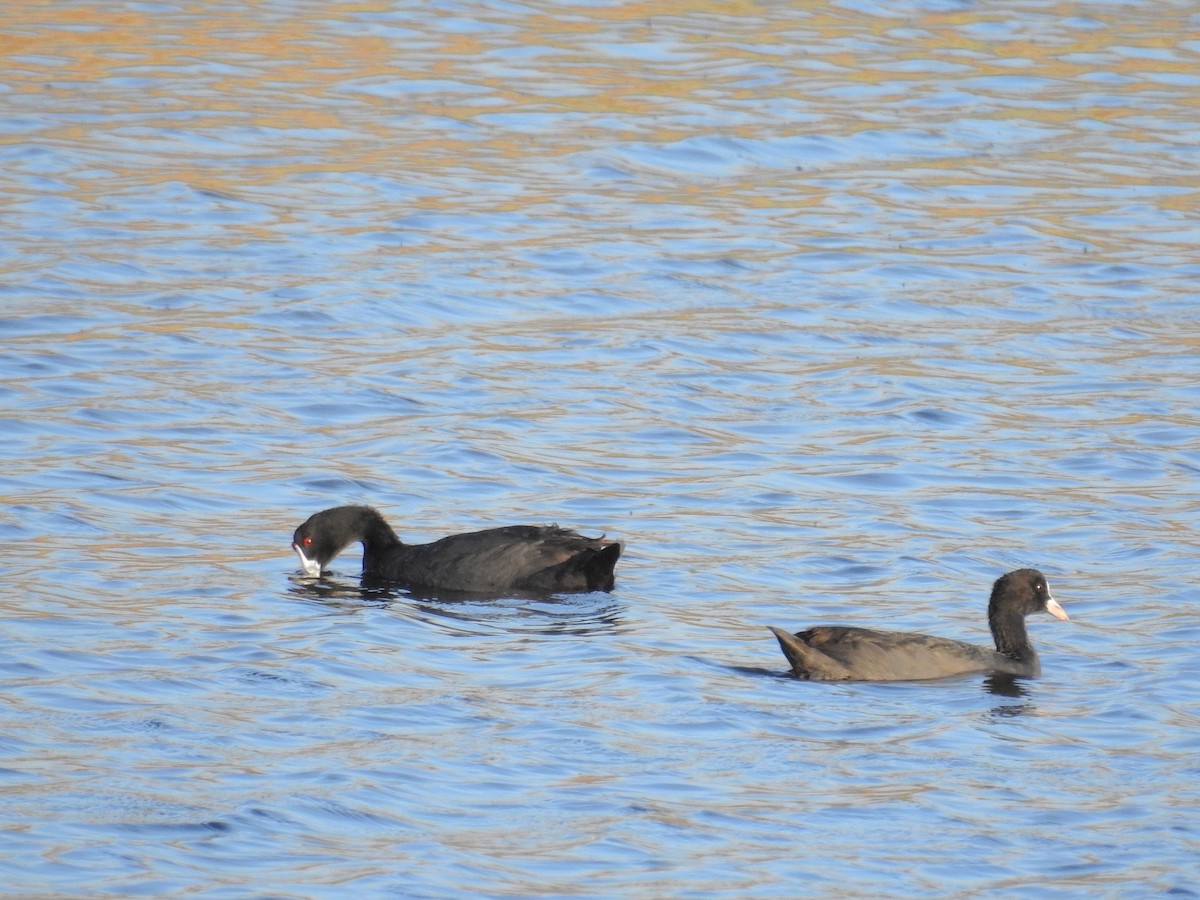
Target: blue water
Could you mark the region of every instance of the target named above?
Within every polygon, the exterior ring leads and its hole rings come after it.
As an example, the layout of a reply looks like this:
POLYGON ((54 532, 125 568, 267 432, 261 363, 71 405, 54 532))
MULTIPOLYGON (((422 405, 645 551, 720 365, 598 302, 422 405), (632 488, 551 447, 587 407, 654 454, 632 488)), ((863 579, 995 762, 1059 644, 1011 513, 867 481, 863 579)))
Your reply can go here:
POLYGON ((390 4, 50 5, 9 10, 0 80, 0 498, 0 891, 7 896, 295 897, 392 896, 1196 896, 1200 890, 1197 532, 1200 459, 1200 229, 1195 189, 1197 16, 1187 4, 1071 7, 844 3, 822 8, 463 3, 445 11, 390 4), (409 541, 498 524, 551 521, 626 542, 614 593, 453 603, 360 589, 352 552, 319 584, 302 578, 287 543, 310 513, 347 502, 373 503, 409 541), (992 579, 1025 564, 1041 568, 1072 620, 1030 619, 1045 674, 1012 690, 980 678, 897 686, 794 681, 767 627, 839 622, 920 630, 987 643, 984 607, 992 579))

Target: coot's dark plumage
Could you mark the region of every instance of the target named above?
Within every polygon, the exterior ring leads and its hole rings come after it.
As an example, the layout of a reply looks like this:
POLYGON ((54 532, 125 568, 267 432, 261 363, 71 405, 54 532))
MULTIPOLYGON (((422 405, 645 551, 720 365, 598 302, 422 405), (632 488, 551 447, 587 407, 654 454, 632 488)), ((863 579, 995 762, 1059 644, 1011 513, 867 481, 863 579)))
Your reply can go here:
POLYGON ((1036 569, 1022 569, 1005 574, 995 582, 987 609, 996 650, 955 640, 916 633, 871 630, 857 627, 823 626, 794 634, 771 627, 796 677, 817 680, 901 681, 929 679, 985 671, 1032 677, 1040 673, 1039 657, 1028 639, 1024 617, 1034 613, 1047 612, 1061 620, 1068 620, 1068 615, 1050 593, 1045 577, 1036 569))
POLYGON ((589 538, 556 526, 507 526, 451 536, 427 544, 405 545, 375 509, 363 506, 342 506, 314 514, 295 531, 292 546, 307 574, 317 576, 346 546, 359 541, 363 546, 363 576, 425 590, 487 594, 515 591, 535 593, 610 591, 614 584, 614 568, 622 550, 620 542, 589 538))

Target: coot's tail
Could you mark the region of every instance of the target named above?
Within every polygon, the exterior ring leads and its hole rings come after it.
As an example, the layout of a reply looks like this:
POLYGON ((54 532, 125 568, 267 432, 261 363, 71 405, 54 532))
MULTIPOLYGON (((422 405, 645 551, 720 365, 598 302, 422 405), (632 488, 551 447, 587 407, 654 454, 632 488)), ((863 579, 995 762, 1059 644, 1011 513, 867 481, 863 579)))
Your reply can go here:
POLYGON ((819 650, 800 639, 810 634, 794 635, 784 629, 768 626, 775 636, 795 675, 800 678, 816 680, 838 680, 850 678, 850 672, 842 665, 819 650))
POLYGON ((615 583, 614 570, 623 546, 617 541, 594 551, 587 551, 577 554, 571 562, 586 582, 588 591, 611 591, 615 583))

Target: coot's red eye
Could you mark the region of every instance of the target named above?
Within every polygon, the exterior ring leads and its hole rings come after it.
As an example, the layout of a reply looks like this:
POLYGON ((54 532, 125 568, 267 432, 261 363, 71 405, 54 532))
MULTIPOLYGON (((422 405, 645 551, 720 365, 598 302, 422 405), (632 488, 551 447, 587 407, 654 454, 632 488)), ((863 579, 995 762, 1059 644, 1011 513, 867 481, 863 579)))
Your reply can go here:
POLYGON ((312 542, 312 538, 309 536, 305 536, 302 543, 306 546, 311 546, 312 542))

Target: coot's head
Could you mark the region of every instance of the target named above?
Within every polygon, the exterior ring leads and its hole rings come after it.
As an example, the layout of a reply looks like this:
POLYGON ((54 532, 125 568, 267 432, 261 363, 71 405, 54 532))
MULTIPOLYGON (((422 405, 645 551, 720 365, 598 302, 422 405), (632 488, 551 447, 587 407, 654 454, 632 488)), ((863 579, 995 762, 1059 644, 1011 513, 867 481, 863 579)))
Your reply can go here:
POLYGON ((313 514, 295 530, 292 545, 306 574, 313 577, 319 576, 321 572, 345 547, 355 532, 352 522, 358 509, 350 507, 338 507, 313 514))
POLYGON ((1041 612, 1046 612, 1058 619, 1065 621, 1069 620, 1067 613, 1050 592, 1046 578, 1041 572, 1035 569, 1020 569, 1001 576, 994 585, 989 606, 989 616, 995 616, 1002 611, 1019 613, 1022 617, 1041 612))
POLYGON ((299 558, 300 564, 306 575, 313 577, 321 576, 322 564, 317 546, 317 538, 313 533, 311 526, 312 520, 311 518, 295 530, 291 547, 299 558))
POLYGON ((339 554, 352 543, 373 541, 384 544, 397 543, 395 535, 375 510, 365 506, 343 506, 325 510, 314 514, 295 530, 292 545, 306 574, 315 577, 339 554))

